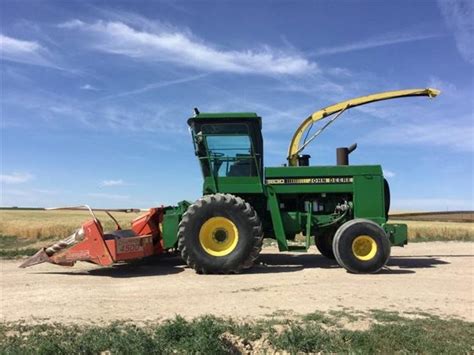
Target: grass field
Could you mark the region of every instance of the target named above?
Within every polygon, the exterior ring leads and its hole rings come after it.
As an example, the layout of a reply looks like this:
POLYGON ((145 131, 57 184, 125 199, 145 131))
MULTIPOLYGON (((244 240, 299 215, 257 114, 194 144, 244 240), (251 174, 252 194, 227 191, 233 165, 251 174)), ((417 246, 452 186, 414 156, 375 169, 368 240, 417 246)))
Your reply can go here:
POLYGON ((290 319, 277 316, 245 323, 208 316, 187 320, 179 316, 161 323, 138 325, 132 323, 120 322, 102 326, 76 326, 46 323, 34 325, 18 324, 0 324, 0 353, 5 354, 23 354, 28 353, 51 354, 69 354, 73 353, 96 354, 128 354, 132 353, 155 354, 186 354, 190 353, 215 354, 276 353, 274 352, 301 353, 431 353, 462 354, 471 352, 474 341, 474 327, 472 323, 454 319, 443 319, 425 314, 415 314, 401 315, 395 312, 376 310, 366 314, 337 311, 326 313, 317 312, 290 319))
POLYGON ((391 214, 391 218, 395 220, 399 220, 426 221, 451 222, 474 222, 474 211, 455 211, 451 212, 447 211, 448 212, 433 212, 429 213, 425 212, 399 213, 395 213, 391 214))
MULTIPOLYGON (((55 240, 63 238, 69 235, 85 221, 91 218, 87 211, 49 211, 27 210, 0 210, 0 257, 15 257, 21 255, 31 255, 39 248, 55 240)), ((408 224, 409 241, 413 242, 420 241, 440 241, 445 240, 474 241, 474 222, 461 222, 435 221, 436 215, 424 215, 425 219, 432 219, 428 221, 400 220, 390 220, 390 222, 408 224)), ((131 221, 141 214, 138 213, 113 212, 115 217, 124 228, 128 227, 131 221)), ((115 228, 113 221, 103 212, 97 212, 97 217, 103 222, 105 230, 111 230, 115 228)), ((459 220, 464 221, 472 218, 472 214, 463 213, 463 216, 449 215, 450 220, 459 220)), ((441 215, 440 219, 446 218, 441 215)))
MULTIPOLYGON (((90 214, 85 211, 52 211, 30 210, 0 210, 0 235, 18 237, 23 239, 40 240, 55 238, 62 238, 68 236, 84 222, 91 219, 90 214)), ((116 212, 112 214, 124 228, 128 227, 131 220, 139 216, 139 213, 132 213, 116 212)), ((114 229, 114 222, 103 212, 94 212, 104 225, 104 229, 114 229)))
MULTIPOLYGON (((7 258, 14 258, 20 256, 32 255, 40 248, 49 244, 53 241, 61 239, 68 236, 81 226, 81 224, 91 218, 88 212, 82 211, 49 211, 27 210, 0 210, 0 257, 7 258)), ((139 213, 131 213, 117 212, 113 214, 123 228, 128 228, 131 221, 140 215, 139 213)), ((96 216, 100 219, 104 226, 105 230, 111 230, 115 229, 115 223, 103 212, 96 212, 96 216)))
POLYGON ((389 223, 403 223, 408 225, 408 232, 409 242, 424 241, 455 241, 453 240, 462 241, 474 241, 474 223, 466 222, 451 222, 429 221, 398 220, 390 219, 389 223))

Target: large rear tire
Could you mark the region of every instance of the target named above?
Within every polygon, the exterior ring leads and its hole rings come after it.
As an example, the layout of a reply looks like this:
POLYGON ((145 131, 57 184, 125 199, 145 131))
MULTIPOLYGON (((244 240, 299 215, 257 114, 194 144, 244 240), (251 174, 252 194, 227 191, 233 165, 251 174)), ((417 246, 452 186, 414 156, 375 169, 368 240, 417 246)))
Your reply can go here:
POLYGON ((326 231, 325 233, 317 236, 315 236, 315 244, 320 253, 324 256, 330 259, 335 259, 335 256, 333 250, 333 241, 334 235, 333 231, 326 231))
POLYGON ((206 274, 219 273, 237 273, 252 266, 262 249, 263 235, 261 221, 252 206, 239 197, 231 194, 216 194, 203 196, 188 208, 179 225, 178 234, 178 248, 184 261, 198 273, 206 274))
POLYGON ((361 219, 356 219, 344 223, 337 231, 334 237, 333 244, 333 248, 335 257, 340 266, 353 273, 375 273, 385 266, 390 256, 390 251, 391 247, 389 239, 383 229, 377 224, 369 220, 361 219))

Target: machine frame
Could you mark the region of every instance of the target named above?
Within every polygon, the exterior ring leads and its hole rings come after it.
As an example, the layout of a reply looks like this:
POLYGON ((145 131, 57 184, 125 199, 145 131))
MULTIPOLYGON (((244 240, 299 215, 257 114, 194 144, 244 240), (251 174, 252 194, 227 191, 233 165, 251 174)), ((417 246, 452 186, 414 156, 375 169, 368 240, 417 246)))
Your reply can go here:
POLYGON ((349 155, 357 146, 337 148, 337 166, 309 166, 309 155, 301 154, 308 145, 348 109, 373 102, 397 98, 419 96, 436 97, 439 90, 429 88, 390 91, 347 100, 315 112, 304 120, 294 133, 288 149, 287 165, 276 167, 264 167, 262 120, 256 113, 201 113, 195 108, 195 115, 188 120, 195 152, 203 175, 202 197, 193 203, 182 201, 175 206, 153 208, 145 215, 134 220, 130 230, 122 230, 118 223, 116 232, 105 232, 90 208, 93 218, 66 239, 44 248, 21 265, 27 267, 43 262, 72 266, 77 261, 87 261, 105 266, 116 262, 127 261, 178 249, 184 261, 199 273, 236 273, 252 266, 261 250, 264 237, 276 239, 280 251, 307 251, 312 243, 312 236, 317 247, 324 256, 336 259, 339 264, 351 272, 375 273, 385 265, 390 255, 390 246, 404 246, 407 242, 407 225, 387 223, 390 204, 389 186, 380 165, 349 165, 349 155), (327 122, 309 137, 313 123, 327 118, 327 122), (304 235, 304 241, 296 241, 296 235, 304 235))

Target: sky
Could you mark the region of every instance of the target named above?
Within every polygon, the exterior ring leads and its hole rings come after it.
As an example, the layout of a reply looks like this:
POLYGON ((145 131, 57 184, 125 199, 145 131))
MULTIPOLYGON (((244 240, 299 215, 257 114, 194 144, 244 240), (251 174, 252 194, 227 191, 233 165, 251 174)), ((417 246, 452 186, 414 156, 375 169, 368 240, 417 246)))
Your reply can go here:
POLYGON ((47 207, 86 204, 99 208, 144 208, 197 199, 201 194, 202 178, 186 123, 195 106, 202 112, 256 112, 262 117, 266 166, 279 166, 285 162, 289 141, 300 122, 314 111, 342 100, 388 90, 432 87, 441 90, 441 95, 433 99, 422 97, 392 100, 369 105, 347 111, 304 151, 312 156, 311 165, 334 165, 336 159, 335 148, 358 142, 358 149, 350 155, 351 164, 381 164, 391 186, 393 211, 473 210, 474 130, 473 104, 474 26, 474 2, 469 0, 411 1, 241 1, 20 1, 2 0, 0 37, 1 61, 1 205, 47 207))

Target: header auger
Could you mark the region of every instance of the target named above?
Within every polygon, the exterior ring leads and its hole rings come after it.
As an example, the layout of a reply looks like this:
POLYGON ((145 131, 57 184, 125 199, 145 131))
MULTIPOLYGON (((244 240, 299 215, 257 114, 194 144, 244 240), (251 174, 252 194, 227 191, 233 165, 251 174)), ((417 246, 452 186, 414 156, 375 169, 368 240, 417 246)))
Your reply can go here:
POLYGON ((349 165, 349 155, 357 146, 337 148, 337 166, 310 166, 309 155, 301 155, 302 150, 344 112, 355 107, 377 101, 414 96, 436 97, 438 90, 428 88, 385 92, 348 100, 317 111, 304 120, 294 134, 288 150, 288 166, 276 167, 264 167, 263 156, 262 120, 256 113, 202 113, 195 109, 195 115, 188 120, 195 151, 203 176, 203 196, 194 203, 183 201, 177 205, 150 209, 145 215, 134 220, 130 230, 122 230, 117 223, 117 231, 105 232, 100 221, 94 217, 68 238, 41 250, 20 266, 26 267, 43 262, 72 266, 76 261, 87 261, 104 266, 157 254, 177 248, 185 262, 198 273, 237 273, 252 266, 259 255, 264 237, 276 239, 280 251, 307 251, 313 239, 321 255, 338 260, 338 264, 353 273, 375 273, 385 265, 390 255, 391 246, 404 246, 407 242, 407 225, 387 223, 390 200, 389 185, 385 179, 380 165, 349 165), (326 118, 327 122, 309 138, 309 130, 313 123, 326 118), (295 237, 300 234, 304 236, 304 243, 295 243, 295 237), (308 133, 300 145, 304 132, 308 133))

